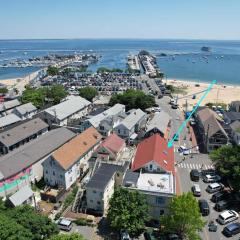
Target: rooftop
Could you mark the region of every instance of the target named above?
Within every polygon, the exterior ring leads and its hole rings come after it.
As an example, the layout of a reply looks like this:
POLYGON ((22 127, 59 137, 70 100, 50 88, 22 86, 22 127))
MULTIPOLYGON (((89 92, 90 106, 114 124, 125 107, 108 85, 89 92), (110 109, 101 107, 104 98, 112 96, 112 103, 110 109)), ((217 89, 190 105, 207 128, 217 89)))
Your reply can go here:
POLYGON ((57 115, 56 116, 59 120, 63 120, 77 112, 90 105, 92 103, 87 100, 79 96, 71 96, 66 100, 60 103, 49 108, 44 110, 46 112, 53 116, 57 115))
POLYGON ((18 206, 22 204, 31 197, 33 196, 33 192, 29 186, 27 185, 21 188, 15 193, 11 196, 10 195, 9 199, 12 203, 14 206, 18 206))
POLYGON ((19 113, 23 115, 30 112, 35 111, 38 109, 31 103, 27 103, 22 105, 21 105, 15 108, 19 113))
POLYGON ((138 122, 139 121, 147 114, 145 113, 140 109, 138 109, 134 111, 129 114, 119 125, 123 125, 128 129, 132 129, 138 122))
POLYGON ((6 146, 11 146, 27 138, 32 135, 37 133, 42 130, 48 128, 48 124, 47 124, 39 118, 35 118, 37 119, 33 119, 15 127, 7 131, 0 133, 0 142, 1 142, 6 146))
POLYGON ((20 105, 21 103, 20 104, 19 100, 15 99, 13 100, 7 101, 2 103, 1 105, 0 103, 0 111, 4 111, 15 107, 20 105))
POLYGON ((121 104, 115 104, 115 105, 101 113, 92 117, 88 120, 92 125, 93 126, 96 128, 97 128, 102 120, 110 116, 113 116, 119 114, 120 112, 124 110, 125 112, 125 106, 121 104))
POLYGON ((146 132, 150 131, 155 128, 159 129, 161 133, 165 134, 166 131, 170 120, 171 120, 171 118, 166 112, 162 111, 161 112, 155 113, 153 117, 149 122, 146 127, 146 132))
POLYGON ((89 181, 86 185, 86 189, 88 188, 92 188, 104 191, 108 183, 111 179, 115 173, 115 172, 119 171, 120 172, 124 171, 124 167, 120 165, 111 164, 105 163, 101 163, 100 167, 97 170, 89 181))
POLYGON ((150 162, 153 161, 157 164, 164 170, 173 174, 175 173, 174 160, 174 153, 173 148, 168 148, 167 143, 167 141, 158 134, 155 134, 150 137, 144 140, 138 144, 136 154, 133 161, 132 166, 132 171, 135 171, 140 169, 150 162))
POLYGON ((174 184, 174 178, 172 174, 165 174, 147 173, 142 173, 141 175, 140 173, 137 183, 137 187, 139 190, 155 192, 163 193, 174 194, 175 193, 174 184))
POLYGON ((91 127, 86 130, 80 134, 78 135, 70 141, 65 144, 53 153, 53 158, 61 165, 63 169, 67 170, 70 167, 84 155, 92 148, 98 143, 100 142, 102 137, 95 128, 91 127))
POLYGON ((5 179, 14 175, 23 170, 42 159, 50 154, 66 142, 73 138, 75 135, 73 132, 65 128, 57 128, 59 129, 52 130, 44 134, 33 140, 29 143, 24 145, 20 148, 16 149, 8 154, 4 156, 0 157, 0 176, 5 179))
POLYGON ((2 126, 2 128, 15 123, 21 121, 21 118, 20 118, 16 115, 12 113, 13 114, 9 114, 5 116, 0 118, 0 129, 2 126))

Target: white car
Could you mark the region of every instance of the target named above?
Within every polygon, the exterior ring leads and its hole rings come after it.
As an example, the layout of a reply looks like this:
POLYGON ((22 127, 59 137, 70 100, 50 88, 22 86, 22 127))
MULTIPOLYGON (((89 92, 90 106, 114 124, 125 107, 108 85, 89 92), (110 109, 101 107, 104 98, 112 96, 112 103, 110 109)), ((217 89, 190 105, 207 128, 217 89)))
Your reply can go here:
POLYGON ((199 184, 194 184, 192 187, 192 191, 194 196, 199 197, 201 196, 201 190, 199 184))
POLYGON ((211 183, 218 182, 222 179, 221 178, 219 175, 214 175, 208 174, 203 177, 203 182, 207 183, 211 183))
POLYGON ((234 221, 239 218, 239 214, 236 211, 232 210, 227 210, 223 212, 219 215, 218 220, 219 223, 224 225, 233 221, 234 221))
POLYGON ((180 146, 178 149, 179 154, 180 153, 183 153, 183 155, 189 155, 191 153, 190 150, 191 149, 188 149, 184 146, 180 146))

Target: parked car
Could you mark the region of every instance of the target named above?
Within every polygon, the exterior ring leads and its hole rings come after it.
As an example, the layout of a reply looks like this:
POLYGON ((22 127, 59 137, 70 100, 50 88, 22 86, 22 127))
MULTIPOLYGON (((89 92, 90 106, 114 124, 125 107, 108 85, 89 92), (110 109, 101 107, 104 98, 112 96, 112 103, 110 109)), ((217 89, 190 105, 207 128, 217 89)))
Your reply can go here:
POLYGON ((199 197, 201 196, 201 190, 199 184, 194 184, 192 187, 192 191, 194 196, 199 197))
POLYGON ((203 176, 203 182, 208 183, 212 183, 219 182, 221 179, 222 178, 218 175, 205 174, 207 175, 203 176))
POLYGON ((200 211, 202 215, 203 216, 208 216, 210 214, 210 210, 208 202, 204 199, 201 199, 198 201, 199 205, 200 211))
POLYGON ((212 195, 211 200, 212 202, 216 203, 220 201, 229 198, 227 197, 231 197, 231 194, 227 192, 221 191, 223 192, 218 192, 212 195))
POLYGON ((239 216, 237 212, 233 210, 227 210, 223 212, 218 216, 218 222, 223 225, 224 225, 233 221, 234 221, 239 218, 239 216))
POLYGON ((200 177, 200 172, 196 169, 192 169, 190 172, 190 177, 192 181, 194 181, 198 182, 200 177))
POLYGON ((220 212, 227 209, 230 205, 230 202, 225 200, 224 200, 217 202, 214 207, 215 210, 219 212, 220 212))
POLYGON ((208 186, 206 190, 207 192, 211 194, 212 193, 213 193, 223 190, 224 186, 221 184, 217 183, 213 183, 209 185, 208 186))
POLYGON ((131 239, 127 230, 121 230, 120 233, 120 239, 123 240, 131 240, 131 239))
POLYGON ((208 228, 209 232, 216 232, 217 230, 217 224, 212 220, 211 220, 208 225, 208 228))
POLYGON ((190 149, 189 149, 184 146, 180 146, 178 149, 179 154, 180 153, 183 153, 183 155, 189 155, 190 153, 190 149))
POLYGON ((60 230, 69 231, 72 229, 72 221, 65 218, 60 218, 57 223, 58 226, 60 230))
POLYGON ((223 233, 224 235, 228 237, 231 237, 239 233, 240 233, 240 223, 236 222, 237 223, 231 223, 225 227, 224 226, 223 233))

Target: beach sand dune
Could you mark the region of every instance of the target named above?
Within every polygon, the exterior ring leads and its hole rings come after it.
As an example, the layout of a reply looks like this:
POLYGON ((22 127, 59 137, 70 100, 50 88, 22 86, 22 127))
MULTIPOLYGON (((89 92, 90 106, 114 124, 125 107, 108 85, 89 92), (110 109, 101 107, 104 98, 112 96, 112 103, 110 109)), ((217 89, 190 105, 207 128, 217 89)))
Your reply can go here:
MULTIPOLYGON (((178 80, 172 79, 168 79, 167 83, 183 89, 185 93, 183 94, 178 94, 179 99, 178 103, 182 106, 185 105, 187 99, 188 106, 191 107, 197 104, 201 97, 204 93, 202 91, 206 90, 208 88, 209 84, 210 83, 205 83, 189 81, 178 80), (196 94, 196 98, 192 99, 192 94, 196 94)), ((217 84, 213 86, 213 87, 201 104, 202 106, 209 102, 214 103, 222 103, 229 104, 231 101, 240 100, 240 86, 226 85, 221 85, 217 84)))

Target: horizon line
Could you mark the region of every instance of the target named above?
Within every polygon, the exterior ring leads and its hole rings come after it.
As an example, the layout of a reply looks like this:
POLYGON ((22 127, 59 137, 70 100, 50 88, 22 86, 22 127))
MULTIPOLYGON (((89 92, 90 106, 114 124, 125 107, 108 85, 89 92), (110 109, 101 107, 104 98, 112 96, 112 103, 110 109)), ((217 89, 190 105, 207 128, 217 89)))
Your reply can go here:
POLYGON ((201 38, 134 38, 128 37, 130 38, 122 37, 118 37, 114 38, 110 37, 97 38, 87 37, 84 37, 80 38, 0 38, 0 41, 7 41, 32 40, 171 40, 190 41, 240 41, 240 39, 213 39, 205 38, 207 39, 201 38))

